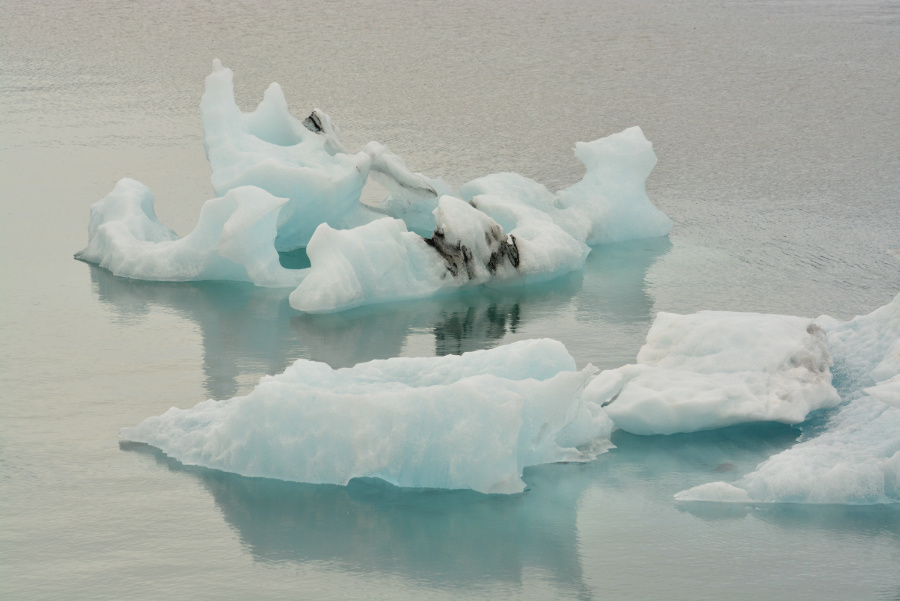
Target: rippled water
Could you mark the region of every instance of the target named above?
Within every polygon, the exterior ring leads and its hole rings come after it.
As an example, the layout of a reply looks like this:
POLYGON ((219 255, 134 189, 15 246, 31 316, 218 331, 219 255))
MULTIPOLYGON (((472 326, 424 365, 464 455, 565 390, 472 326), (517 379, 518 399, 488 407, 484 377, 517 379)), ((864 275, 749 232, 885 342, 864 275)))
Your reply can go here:
POLYGON ((0 597, 12 599, 387 598, 900 599, 900 511, 897 507, 675 506, 672 494, 703 482, 737 478, 802 435, 799 429, 765 424, 670 438, 615 434, 616 449, 588 465, 550 465, 527 471, 525 495, 495 497, 462 492, 404 491, 367 481, 335 488, 250 479, 180 465, 146 447, 119 446, 118 429, 177 406, 248 392, 259 378, 303 356, 341 366, 376 358, 457 353, 541 335, 562 339, 578 362, 610 367, 632 361, 656 312, 732 309, 847 318, 887 303, 900 289, 900 5, 892 1, 476 2, 81 2, 0 0, 0 422, 0 597), (339 124, 350 149, 377 138, 403 157, 411 168, 458 184, 489 172, 515 170, 557 188, 576 182, 583 171, 572 155, 573 144, 640 124, 660 160, 648 183, 650 197, 677 222, 670 238, 594 248, 585 271, 541 287, 483 292, 324 316, 301 316, 288 307, 285 294, 236 284, 151 284, 120 279, 71 258, 86 242, 87 208, 127 175, 151 186, 161 220, 183 234, 194 226, 201 203, 212 196, 197 110, 204 78, 216 56, 235 70, 238 103, 252 109, 269 81, 279 81, 297 116, 319 106, 339 124))

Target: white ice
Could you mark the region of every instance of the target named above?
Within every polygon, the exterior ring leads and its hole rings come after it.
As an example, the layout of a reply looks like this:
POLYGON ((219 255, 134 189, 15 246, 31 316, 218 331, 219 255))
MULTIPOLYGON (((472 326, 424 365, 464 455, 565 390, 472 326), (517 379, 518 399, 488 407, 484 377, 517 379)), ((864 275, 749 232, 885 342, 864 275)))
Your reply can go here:
POLYGON ((305 273, 282 268, 273 244, 278 213, 285 202, 258 188, 248 187, 236 188, 224 196, 207 201, 202 207, 197 227, 182 239, 158 221, 154 211, 154 199, 149 189, 138 181, 126 178, 119 181, 112 192, 91 207, 88 246, 74 256, 79 259, 104 267, 115 275, 134 279, 164 281, 219 280, 249 281, 259 286, 272 287, 296 287, 305 273))
POLYGON ((208 400, 186 410, 175 408, 120 432, 124 439, 153 445, 180 462, 247 475, 302 482, 342 484, 356 477, 380 478, 401 487, 469 489, 487 493, 515 493, 523 491, 522 470, 529 465, 565 461, 584 461, 609 448, 610 421, 598 407, 582 402, 581 392, 594 371, 592 365, 576 372, 574 361, 561 343, 547 339, 518 342, 496 349, 435 358, 396 358, 335 370, 322 363, 299 360, 279 376, 266 376, 249 395, 224 401, 208 400))
POLYGON ((587 143, 576 143, 575 155, 586 167, 586 173, 581 181, 555 194, 539 183, 515 173, 502 173, 485 176, 464 184, 459 191, 461 198, 472 199, 484 195, 511 199, 546 213, 558 225, 576 239, 591 245, 619 242, 641 238, 660 237, 668 234, 673 223, 664 213, 652 204, 646 193, 645 183, 657 160, 651 144, 644 135, 640 127, 631 127, 619 133, 587 143))
POLYGON ((289 250, 306 246, 316 228, 324 222, 338 229, 348 229, 394 213, 402 213, 417 201, 437 198, 440 193, 449 192, 450 188, 442 181, 411 172, 400 158, 378 142, 371 142, 357 153, 347 153, 340 139, 340 132, 325 113, 316 108, 303 123, 291 114, 281 87, 272 82, 255 111, 244 114, 235 103, 233 88, 233 72, 216 60, 206 82, 201 107, 205 148, 212 170, 212 184, 217 194, 222 195, 235 187, 252 185, 265 189, 276 196, 289 199, 279 216, 277 250, 289 250), (392 194, 384 202, 384 210, 380 212, 360 202, 361 192, 371 171, 392 194))
POLYGON ((435 230, 430 240, 408 231, 402 220, 384 219, 350 230, 337 230, 323 224, 317 229, 307 249, 311 265, 308 276, 290 296, 291 307, 304 312, 332 312, 368 304, 401 299, 420 298, 469 286, 485 284, 498 285, 546 280, 581 268, 589 250, 550 221, 545 214, 525 206, 489 197, 479 197, 479 209, 453 196, 442 196, 434 212, 435 230), (510 228, 508 234, 491 216, 495 216, 510 228))
MULTIPOLYGON (((316 108, 303 123, 291 114, 281 88, 273 82, 255 111, 243 114, 234 101, 232 71, 215 60, 212 74, 208 75, 201 105, 205 145, 213 173, 211 182, 219 195, 239 185, 255 185, 289 201, 282 212, 276 246, 280 251, 306 246, 319 224, 326 223, 334 229, 348 229, 384 216, 403 219, 408 229, 428 238, 436 225, 431 217, 440 196, 454 193, 443 180, 412 172, 399 157, 374 140, 356 153, 349 153, 342 144, 339 131, 326 114, 316 108), (390 192, 383 200, 360 204, 361 191, 369 175, 390 192)), ((467 183, 458 194, 465 200, 484 194, 521 202, 546 213, 577 241, 596 244, 667 235, 673 222, 650 202, 644 185, 657 160, 651 145, 639 127, 634 127, 592 142, 577 142, 574 155, 584 164, 587 172, 580 182, 553 195, 544 186, 516 174, 500 173, 467 183)))
POLYGON ((805 420, 811 411, 835 406, 841 401, 831 382, 831 358, 826 347, 824 331, 811 320, 798 317, 744 313, 705 311, 689 315, 658 314, 637 357, 637 363, 602 372, 585 391, 586 400, 602 405, 618 427, 631 433, 645 435, 690 432, 750 422, 769 421, 797 424, 805 420))
POLYGON ((835 363, 836 383, 849 401, 830 417, 822 432, 771 458, 734 483, 716 482, 703 485, 678 493, 675 498, 686 501, 822 503, 831 504, 871 504, 900 502, 900 411, 897 407, 900 396, 900 294, 891 303, 868 314, 843 323, 824 317, 816 320, 824 325, 835 363))
POLYGON ((148 191, 124 184, 92 209, 89 246, 77 256, 101 265, 120 276, 151 280, 230 279, 247 280, 263 286, 297 286, 290 300, 292 307, 309 312, 333 312, 365 304, 429 296, 466 286, 519 284, 547 280, 581 268, 591 244, 667 235, 673 223, 647 199, 645 181, 657 160, 650 144, 637 126, 593 142, 576 144, 576 156, 587 168, 582 181, 554 195, 537 182, 508 172, 474 180, 461 188, 462 201, 443 180, 412 172, 400 158, 378 142, 370 142, 355 154, 345 151, 338 128, 317 108, 302 122, 292 115, 279 84, 270 84, 256 110, 244 114, 234 101, 233 73, 216 60, 206 80, 201 106, 205 149, 212 168, 212 184, 223 202, 207 202, 197 231, 180 241, 141 206, 153 203, 148 191), (263 252, 270 244, 276 251, 306 247, 312 268, 291 273, 281 269, 273 252, 263 252), (271 209, 257 227, 245 227, 239 243, 230 243, 238 214, 248 213, 250 203, 260 212, 264 204, 271 209), (370 176, 388 190, 384 199, 361 202, 362 189, 370 176), (127 226, 111 224, 124 219, 109 204, 129 204, 127 226), (211 240, 214 220, 222 221, 222 240, 211 240), (236 201, 242 202, 233 219, 222 213, 236 201), (275 223, 275 238, 264 224, 275 223), (142 219, 152 225, 132 225, 142 219))

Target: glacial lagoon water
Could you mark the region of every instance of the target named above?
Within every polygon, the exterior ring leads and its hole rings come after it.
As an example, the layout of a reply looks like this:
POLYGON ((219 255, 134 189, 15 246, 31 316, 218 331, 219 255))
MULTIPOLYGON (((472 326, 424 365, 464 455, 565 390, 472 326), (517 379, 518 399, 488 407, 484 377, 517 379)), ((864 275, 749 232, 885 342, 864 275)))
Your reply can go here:
MULTIPOLYGON (((263 374, 278 373, 300 356, 341 367, 376 358, 444 355, 546 335, 563 341, 578 363, 608 368, 632 362, 657 311, 737 310, 848 318, 888 303, 900 289, 900 10, 890 1, 459 3, 211 3, 20 2, 0 1, 0 441, 0 597, 12 599, 184 599, 263 598, 900 599, 900 507, 676 504, 673 493, 713 480, 735 480, 804 435, 804 428, 764 424, 662 438, 614 434, 615 449, 589 464, 547 465, 525 471, 526 493, 510 496, 398 489, 365 480, 337 488, 254 479, 180 465, 147 446, 120 444, 117 431, 170 408, 247 393, 263 374), (660 159, 648 182, 649 197, 676 222, 670 237, 594 248, 583 273, 531 288, 481 291, 322 316, 301 315, 289 308, 285 292, 227 283, 159 284, 121 279, 71 258, 85 243, 88 208, 125 175, 145 182, 156 194, 159 219, 180 233, 188 232, 212 191, 202 146, 198 105, 204 77, 217 56, 235 70, 238 102, 251 109, 271 80, 280 82, 297 116, 319 106, 337 122, 350 149, 377 138, 417 170, 457 184, 495 171, 517 171, 558 190, 582 176, 573 145, 640 124, 660 159)), ((303 254, 281 257, 286 264, 303 264, 303 254)))

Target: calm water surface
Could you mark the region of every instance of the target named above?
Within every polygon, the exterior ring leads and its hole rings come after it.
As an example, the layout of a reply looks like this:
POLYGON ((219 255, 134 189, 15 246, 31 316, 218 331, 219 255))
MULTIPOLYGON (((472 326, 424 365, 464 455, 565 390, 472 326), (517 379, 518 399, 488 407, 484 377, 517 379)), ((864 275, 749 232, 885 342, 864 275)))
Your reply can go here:
POLYGON ((900 507, 675 505, 673 493, 708 481, 736 479, 802 436, 801 429, 765 424, 671 437, 613 436, 617 448, 589 465, 544 465, 526 472, 527 493, 508 497, 441 491, 408 491, 364 481, 337 488, 246 478, 181 465, 144 446, 119 445, 117 430, 169 409, 248 392, 259 378, 304 357, 342 367, 375 358, 459 353, 543 335, 563 340, 578 363, 608 368, 633 361, 656 312, 722 309, 849 317, 883 305, 900 292, 900 8, 896 1, 462 2, 133 2, 0 0, 0 548, 0 597, 7 599, 525 598, 632 599, 900 599, 900 507), (494 171, 517 171, 557 189, 579 180, 583 170, 571 152, 575 144, 640 124, 660 158, 647 184, 652 200, 676 222, 670 238, 594 248, 585 270, 542 287, 475 292, 436 300, 388 305, 331 316, 305 316, 290 310, 285 293, 226 283, 156 284, 121 279, 71 258, 86 242, 87 208, 127 175, 151 186, 161 220, 183 235, 193 227, 201 204, 213 195, 201 141, 199 103, 204 78, 214 57, 235 69, 238 102, 252 109, 270 81, 279 81, 298 117, 317 106, 333 116, 351 149, 377 138, 403 157, 411 168, 458 184, 494 171))

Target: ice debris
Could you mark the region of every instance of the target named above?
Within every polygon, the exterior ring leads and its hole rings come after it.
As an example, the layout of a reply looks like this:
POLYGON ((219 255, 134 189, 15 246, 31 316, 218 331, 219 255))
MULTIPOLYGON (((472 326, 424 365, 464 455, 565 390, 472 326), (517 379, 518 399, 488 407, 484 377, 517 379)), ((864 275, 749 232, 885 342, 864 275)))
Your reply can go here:
POLYGON ((900 294, 892 302, 868 314, 843 323, 830 318, 820 317, 816 321, 823 324, 835 362, 836 382, 843 395, 851 400, 828 418, 822 432, 769 459, 734 483, 714 482, 677 493, 676 499, 684 501, 817 503, 822 504, 871 504, 900 502, 900 408, 897 408, 900 390, 900 294))
POLYGON ((398 358, 374 361, 335 371, 326 364, 300 359, 280 375, 264 377, 249 395, 222 401, 208 400, 186 410, 175 408, 120 432, 123 439, 150 444, 183 463, 254 476, 302 482, 344 484, 357 477, 379 478, 401 487, 471 489, 486 493, 517 493, 525 490, 521 475, 525 467, 542 463, 589 460, 609 447, 611 423, 600 408, 582 401, 581 392, 595 369, 590 365, 579 372, 562 343, 547 339, 516 342, 496 349, 435 358, 398 358))
POLYGON ((207 201, 202 207, 198 224, 190 234, 182 238, 161 224, 155 214, 153 197, 149 189, 138 181, 126 178, 119 181, 112 192, 91 207, 88 246, 74 256, 78 259, 97 264, 118 276, 143 280, 169 281, 224 280, 248 281, 263 287, 297 287, 306 273, 283 268, 273 245, 278 214, 285 201, 258 188, 250 187, 235 188, 222 197, 207 201))
POLYGON ((831 363, 824 332, 813 320, 798 317, 749 313, 703 311, 691 315, 658 314, 637 357, 637 363, 602 372, 585 391, 585 399, 603 406, 618 427, 631 433, 644 435, 689 432, 757 421, 769 421, 798 424, 812 411, 836 406, 840 399, 832 384, 831 363))

